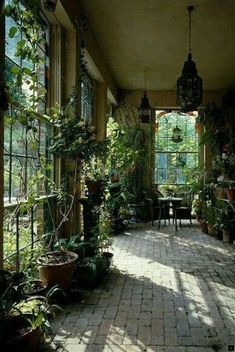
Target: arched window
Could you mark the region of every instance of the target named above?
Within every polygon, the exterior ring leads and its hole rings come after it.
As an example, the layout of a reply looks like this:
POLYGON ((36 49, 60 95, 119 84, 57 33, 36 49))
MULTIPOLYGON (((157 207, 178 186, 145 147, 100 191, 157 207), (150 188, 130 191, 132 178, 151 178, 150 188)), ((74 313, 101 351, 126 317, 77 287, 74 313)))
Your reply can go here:
POLYGON ((190 176, 192 171, 198 166, 198 136, 195 127, 195 119, 197 116, 197 112, 195 112, 188 114, 175 111, 171 112, 161 111, 156 111, 157 126, 156 130, 155 149, 155 183, 159 185, 170 184, 190 184, 191 182, 190 176))

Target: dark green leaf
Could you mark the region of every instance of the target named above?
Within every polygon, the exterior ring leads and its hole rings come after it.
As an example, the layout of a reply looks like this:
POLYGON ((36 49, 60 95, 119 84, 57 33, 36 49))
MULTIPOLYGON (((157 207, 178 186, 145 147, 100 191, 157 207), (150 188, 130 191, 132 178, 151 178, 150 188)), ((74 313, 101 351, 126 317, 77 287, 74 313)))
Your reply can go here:
POLYGON ((15 67, 14 65, 11 69, 11 73, 15 74, 15 75, 19 73, 20 72, 20 68, 19 67, 15 65, 15 67))
POLYGON ((28 74, 26 75, 31 75, 32 74, 31 70, 27 67, 23 67, 22 69, 23 73, 28 74))
POLYGON ((28 123, 27 116, 22 114, 18 116, 18 119, 21 124, 25 126, 27 126, 28 123))
POLYGON ((23 39, 19 41, 18 40, 17 45, 18 49, 21 48, 23 48, 25 46, 26 42, 26 40, 23 40, 23 39))
POLYGON ((18 30, 17 27, 14 26, 10 28, 9 33, 9 37, 12 38, 14 37, 18 30))

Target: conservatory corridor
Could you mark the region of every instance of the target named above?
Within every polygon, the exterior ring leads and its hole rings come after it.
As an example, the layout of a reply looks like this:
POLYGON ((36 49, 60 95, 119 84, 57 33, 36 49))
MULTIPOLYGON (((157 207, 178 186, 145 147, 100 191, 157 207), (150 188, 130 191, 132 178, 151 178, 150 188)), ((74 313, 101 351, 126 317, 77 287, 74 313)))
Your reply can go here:
POLYGON ((82 291, 82 300, 78 303, 66 305, 62 314, 54 320, 53 327, 55 337, 51 348, 46 350, 52 350, 74 352, 106 351, 121 352, 153 351, 184 352, 235 351, 235 249, 233 245, 224 243, 201 232, 196 223, 191 226, 185 225, 175 233, 173 226, 162 227, 159 232, 156 226, 136 224, 129 228, 122 234, 115 236, 113 245, 114 263, 111 272, 99 287, 93 290, 82 291))

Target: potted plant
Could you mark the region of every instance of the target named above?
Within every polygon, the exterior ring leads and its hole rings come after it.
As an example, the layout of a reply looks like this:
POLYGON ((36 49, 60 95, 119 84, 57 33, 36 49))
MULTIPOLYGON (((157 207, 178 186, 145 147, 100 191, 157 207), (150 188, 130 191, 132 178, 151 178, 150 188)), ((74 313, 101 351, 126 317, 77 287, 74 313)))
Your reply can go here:
POLYGON ((47 252, 38 259, 38 267, 40 279, 44 281, 49 285, 54 285, 58 284, 61 288, 65 290, 69 289, 72 276, 75 269, 75 263, 78 259, 78 255, 76 253, 67 251, 60 250, 60 251, 47 252))
POLYGON ((79 255, 79 259, 77 263, 76 270, 77 280, 78 286, 89 287, 93 287, 97 286, 104 275, 109 269, 112 261, 113 255, 110 251, 110 247, 112 243, 111 234, 111 223, 108 215, 106 211, 104 206, 102 206, 100 212, 100 217, 99 222, 96 226, 92 231, 95 235, 90 238, 89 245, 91 245, 93 249, 93 255, 87 254, 86 247, 87 242, 83 242, 84 248, 83 252, 79 255))
POLYGON ((0 342, 2 350, 25 352, 32 352, 36 351, 41 331, 46 334, 50 333, 50 324, 48 319, 49 317, 56 307, 50 304, 48 298, 59 288, 53 287, 48 293, 47 297, 37 296, 37 298, 30 298, 22 299, 21 292, 16 288, 23 275, 9 273, 1 270, 0 277, 0 342))
POLYGON ((223 242, 230 243, 232 242, 234 238, 235 224, 235 218, 233 212, 230 211, 228 207, 223 208, 225 209, 220 209, 216 219, 215 228, 218 231, 222 231, 223 237, 223 242))
POLYGON ((46 292, 48 286, 46 282, 42 280, 38 279, 30 279, 25 281, 24 281, 18 286, 18 290, 19 290, 21 294, 27 297, 34 296, 39 296, 37 295, 43 296, 47 293, 46 292))
POLYGON ((215 209, 212 204, 211 201, 207 201, 206 204, 206 218, 208 234, 213 235, 215 234, 214 227, 216 220, 216 216, 215 209))
POLYGON ((74 252, 79 255, 80 253, 80 249, 83 245, 83 243, 81 239, 81 236, 77 235, 74 235, 67 238, 61 238, 56 242, 54 246, 54 250, 58 250, 62 249, 65 251, 69 251, 74 252))
POLYGON ((227 188, 227 182, 225 180, 223 175, 222 175, 218 177, 217 178, 217 183, 215 185, 215 196, 218 198, 225 199, 227 196, 227 192, 226 194, 227 188))
POLYGON ((228 183, 227 194, 227 199, 231 201, 235 201, 235 181, 231 181, 231 180, 226 183, 228 183))
POLYGON ((199 221, 202 219, 203 205, 203 201, 198 198, 194 198, 192 204, 192 210, 196 217, 197 221, 201 222, 199 221))

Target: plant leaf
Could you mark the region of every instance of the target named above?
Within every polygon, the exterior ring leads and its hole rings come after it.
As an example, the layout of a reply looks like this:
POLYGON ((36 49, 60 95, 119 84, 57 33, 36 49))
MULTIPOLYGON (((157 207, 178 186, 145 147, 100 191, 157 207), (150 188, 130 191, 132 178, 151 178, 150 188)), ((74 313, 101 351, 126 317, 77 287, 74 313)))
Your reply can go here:
POLYGON ((14 37, 18 30, 16 26, 14 26, 10 28, 9 33, 9 37, 12 38, 14 37))

